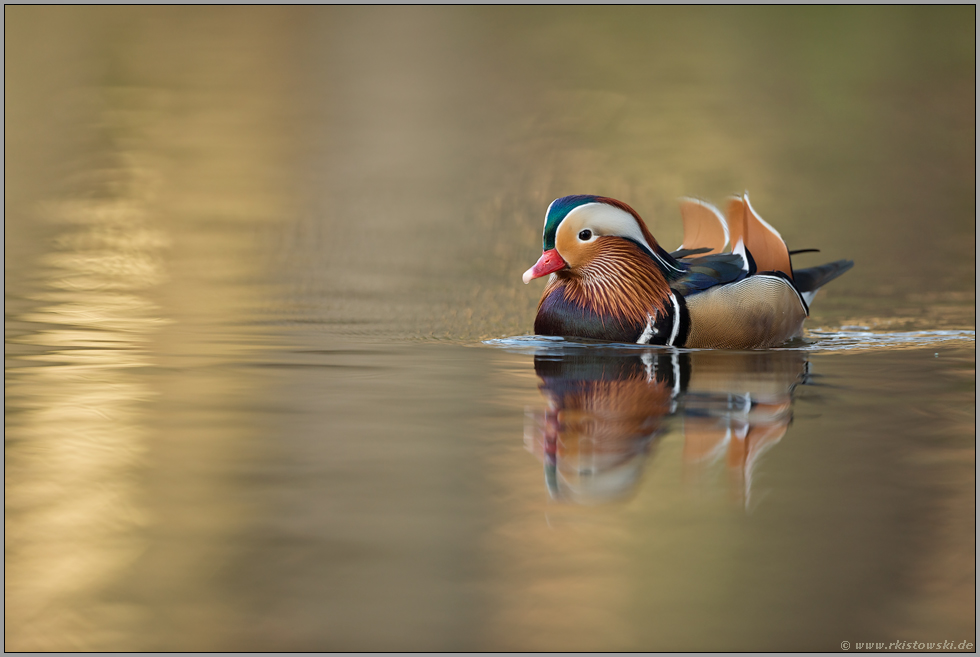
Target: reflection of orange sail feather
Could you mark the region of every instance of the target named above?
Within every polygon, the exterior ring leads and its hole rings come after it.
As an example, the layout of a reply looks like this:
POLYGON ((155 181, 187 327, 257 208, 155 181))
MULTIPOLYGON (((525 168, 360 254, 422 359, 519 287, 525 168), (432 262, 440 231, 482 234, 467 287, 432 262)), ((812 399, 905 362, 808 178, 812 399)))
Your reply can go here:
POLYGON ((683 458, 685 462, 690 464, 713 461, 719 454, 731 437, 731 430, 727 423, 711 417, 694 417, 685 419, 683 430, 684 437, 683 458))
POLYGON ((779 233, 756 213, 750 204, 747 193, 740 198, 734 197, 730 199, 727 209, 727 217, 731 243, 735 246, 741 240, 754 259, 758 271, 780 271, 793 278, 789 252, 779 233))

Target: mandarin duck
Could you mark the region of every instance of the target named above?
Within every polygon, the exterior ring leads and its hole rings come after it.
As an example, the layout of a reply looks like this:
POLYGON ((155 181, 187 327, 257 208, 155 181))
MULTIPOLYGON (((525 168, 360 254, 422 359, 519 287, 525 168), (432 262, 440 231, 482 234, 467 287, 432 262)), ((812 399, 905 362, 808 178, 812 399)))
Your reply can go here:
POLYGON ((694 348, 752 349, 774 347, 800 335, 816 290, 853 267, 853 261, 843 260, 794 271, 790 252, 778 232, 754 211, 746 194, 729 199, 726 218, 713 206, 697 199, 680 199, 685 241, 671 254, 659 245, 637 212, 625 203, 611 198, 591 195, 566 196, 552 201, 545 215, 542 256, 523 276, 524 283, 551 274, 539 304, 533 330, 536 334, 628 343, 694 348))

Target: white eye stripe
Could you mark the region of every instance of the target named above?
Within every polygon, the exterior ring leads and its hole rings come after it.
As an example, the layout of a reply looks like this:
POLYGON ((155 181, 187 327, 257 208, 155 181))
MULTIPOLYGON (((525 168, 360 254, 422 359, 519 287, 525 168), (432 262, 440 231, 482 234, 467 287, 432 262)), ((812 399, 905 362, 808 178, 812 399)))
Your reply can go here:
POLYGON ((570 222, 581 226, 587 222, 595 238, 599 232, 603 235, 625 237, 645 246, 652 254, 652 249, 644 237, 639 225, 633 216, 619 208, 604 203, 594 202, 574 208, 561 223, 570 222))

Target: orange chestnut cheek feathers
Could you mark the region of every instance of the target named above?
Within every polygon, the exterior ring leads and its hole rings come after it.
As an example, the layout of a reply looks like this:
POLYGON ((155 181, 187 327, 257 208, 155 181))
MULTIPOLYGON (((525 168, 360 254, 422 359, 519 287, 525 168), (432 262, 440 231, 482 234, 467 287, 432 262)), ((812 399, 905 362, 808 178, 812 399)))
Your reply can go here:
POLYGON ((553 249, 545 251, 534 265, 524 273, 522 278, 524 283, 527 284, 532 280, 552 273, 565 267, 567 263, 558 253, 557 249, 553 249))

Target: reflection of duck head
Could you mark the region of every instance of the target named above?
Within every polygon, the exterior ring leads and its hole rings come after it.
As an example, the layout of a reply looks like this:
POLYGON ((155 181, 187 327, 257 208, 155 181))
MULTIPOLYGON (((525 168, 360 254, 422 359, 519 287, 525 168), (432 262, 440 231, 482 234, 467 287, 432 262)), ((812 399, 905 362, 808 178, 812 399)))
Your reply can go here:
POLYGON ((622 497, 633 489, 641 474, 643 462, 653 443, 665 430, 664 420, 673 410, 678 377, 676 354, 650 352, 612 355, 605 349, 593 352, 585 351, 570 355, 539 355, 535 357, 535 369, 542 382, 540 388, 548 403, 547 411, 532 414, 527 439, 529 447, 544 461, 548 487, 553 497, 584 503, 602 502, 622 497))
POLYGON ((547 402, 547 409, 530 413, 525 438, 528 447, 544 462, 547 487, 552 497, 580 503, 599 503, 623 498, 633 491, 640 479, 646 458, 667 429, 669 417, 679 412, 683 415, 684 457, 687 474, 723 461, 727 463, 736 496, 748 502, 753 470, 761 454, 782 439, 791 420, 792 390, 805 376, 807 361, 804 353, 797 351, 737 352, 703 351, 699 352, 643 351, 598 347, 569 350, 545 350, 535 355, 535 370, 541 380, 540 389, 547 402))

